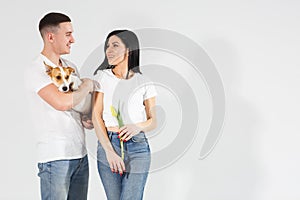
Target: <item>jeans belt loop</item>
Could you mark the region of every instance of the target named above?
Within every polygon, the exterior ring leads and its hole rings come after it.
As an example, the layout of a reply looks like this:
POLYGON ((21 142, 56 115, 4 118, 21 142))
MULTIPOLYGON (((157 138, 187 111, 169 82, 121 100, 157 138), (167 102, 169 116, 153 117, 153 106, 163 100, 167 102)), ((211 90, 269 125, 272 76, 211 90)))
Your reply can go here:
POLYGON ((112 139, 113 132, 112 131, 108 131, 108 136, 111 141, 112 139))

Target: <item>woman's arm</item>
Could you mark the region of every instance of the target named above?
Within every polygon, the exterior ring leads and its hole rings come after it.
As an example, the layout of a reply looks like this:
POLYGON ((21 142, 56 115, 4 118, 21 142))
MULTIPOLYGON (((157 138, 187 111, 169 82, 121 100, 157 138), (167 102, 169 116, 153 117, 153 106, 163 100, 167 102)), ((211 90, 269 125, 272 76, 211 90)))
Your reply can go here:
POLYGON ((156 101, 155 97, 151 97, 153 98, 146 99, 144 102, 145 108, 146 113, 147 121, 143 122, 137 124, 137 126, 141 127, 141 131, 147 132, 152 130, 156 128, 157 126, 156 110, 155 109, 156 101))
POLYGON ((145 109, 146 113, 147 120, 144 122, 139 123, 135 124, 128 124, 122 127, 121 127, 119 136, 125 141, 127 141, 130 139, 135 135, 142 131, 145 132, 151 131, 152 130, 156 128, 157 124, 155 107, 156 103, 155 102, 155 97, 154 97, 144 100, 145 109))
POLYGON ((117 155, 117 154, 114 150, 112 145, 107 135, 107 133, 104 122, 102 117, 103 109, 103 96, 104 94, 100 92, 95 92, 93 103, 92 119, 94 127, 97 137, 106 153, 106 156, 112 172, 119 172, 121 175, 125 170, 125 165, 121 157, 117 155))

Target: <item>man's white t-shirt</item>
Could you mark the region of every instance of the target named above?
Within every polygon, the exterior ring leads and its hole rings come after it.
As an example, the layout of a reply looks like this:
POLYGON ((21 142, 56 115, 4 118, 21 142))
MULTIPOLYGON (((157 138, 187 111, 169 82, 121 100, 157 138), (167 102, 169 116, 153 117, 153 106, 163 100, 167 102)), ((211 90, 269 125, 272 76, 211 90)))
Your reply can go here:
MULTIPOLYGON (((33 120, 34 130, 37 136, 37 140, 38 162, 46 162, 65 159, 75 159, 84 157, 87 154, 85 146, 85 136, 83 126, 81 125, 80 114, 71 110, 65 111, 58 111, 42 99, 38 94, 39 91, 46 86, 52 83, 51 78, 47 75, 45 66, 43 62, 53 67, 57 67, 51 61, 41 54, 34 61, 32 65, 25 70, 25 80, 32 120, 33 120)), ((63 66, 70 66, 77 70, 75 65, 66 60, 61 58, 63 66)))
POLYGON ((118 126, 118 122, 116 118, 112 115, 110 107, 113 106, 115 109, 120 111, 124 124, 129 124, 143 122, 147 120, 145 111, 144 100, 148 99, 157 95, 157 93, 153 83, 147 78, 143 75, 135 72, 134 76, 129 79, 120 79, 116 77, 110 68, 105 70, 99 70, 95 76, 94 79, 100 83, 100 89, 96 91, 103 93, 103 119, 106 127, 113 126, 118 126))

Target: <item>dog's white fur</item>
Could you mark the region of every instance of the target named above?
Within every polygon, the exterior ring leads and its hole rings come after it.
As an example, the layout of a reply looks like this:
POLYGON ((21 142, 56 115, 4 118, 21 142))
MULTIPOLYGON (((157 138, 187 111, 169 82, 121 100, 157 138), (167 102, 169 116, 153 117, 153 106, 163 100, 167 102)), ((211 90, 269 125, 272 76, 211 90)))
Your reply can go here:
POLYGON ((83 83, 82 82, 79 78, 79 77, 72 74, 70 76, 70 80, 69 80, 71 87, 71 89, 75 91, 78 90, 79 86, 83 83))

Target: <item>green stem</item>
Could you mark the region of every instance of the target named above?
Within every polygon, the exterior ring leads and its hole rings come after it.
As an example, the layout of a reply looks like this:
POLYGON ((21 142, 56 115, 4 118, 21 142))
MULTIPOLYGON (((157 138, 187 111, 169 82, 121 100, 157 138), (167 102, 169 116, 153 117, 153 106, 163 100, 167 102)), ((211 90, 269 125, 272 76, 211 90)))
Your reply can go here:
POLYGON ((124 151, 123 140, 120 139, 121 153, 121 157, 123 161, 124 159, 124 151))
MULTIPOLYGON (((118 109, 118 113, 117 117, 119 128, 120 128, 124 126, 122 118, 121 118, 119 110, 118 109)), ((120 142, 121 152, 121 157, 123 161, 124 159, 124 147, 122 138, 120 138, 120 142)))

